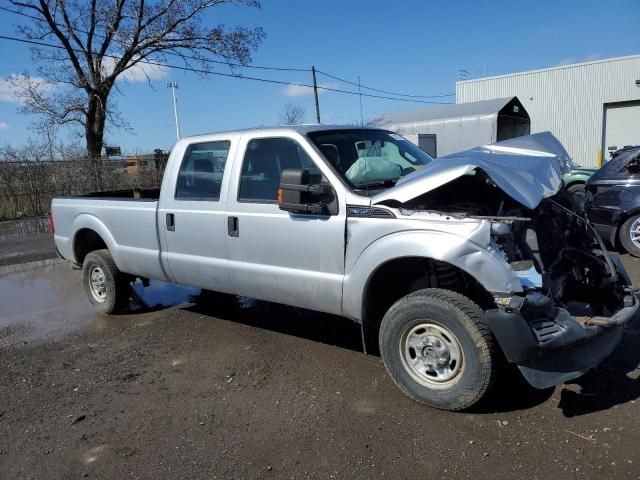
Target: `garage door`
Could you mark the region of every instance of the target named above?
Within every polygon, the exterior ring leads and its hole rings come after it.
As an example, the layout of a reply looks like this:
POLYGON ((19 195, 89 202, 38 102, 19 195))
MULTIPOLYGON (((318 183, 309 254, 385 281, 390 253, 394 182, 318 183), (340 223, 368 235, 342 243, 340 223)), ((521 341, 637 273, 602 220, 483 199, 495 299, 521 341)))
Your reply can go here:
POLYGON ((418 134, 418 145, 420 149, 421 149, 433 158, 437 158, 437 138, 435 134, 418 134))
POLYGON ((628 145, 636 145, 640 144, 640 102, 630 104, 626 103, 622 105, 611 105, 606 107, 605 114, 605 139, 604 146, 607 153, 607 158, 609 158, 611 152, 628 145))

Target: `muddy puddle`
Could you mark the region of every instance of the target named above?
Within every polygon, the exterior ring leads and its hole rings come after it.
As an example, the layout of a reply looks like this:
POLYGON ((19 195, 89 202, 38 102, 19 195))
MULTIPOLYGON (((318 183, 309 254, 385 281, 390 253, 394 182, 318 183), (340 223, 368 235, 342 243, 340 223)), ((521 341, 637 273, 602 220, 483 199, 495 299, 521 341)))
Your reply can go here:
MULTIPOLYGON (((102 328, 106 325, 106 317, 96 314, 86 296, 81 281, 81 272, 70 268, 66 262, 43 261, 17 266, 19 268, 0 268, 0 346, 4 346, 54 338, 67 334, 87 326, 102 328)), ((131 311, 126 315, 117 317, 118 322, 134 322, 141 319, 149 312, 190 301, 201 290, 153 280, 146 289, 138 280, 133 287, 139 302, 132 304, 131 311)))

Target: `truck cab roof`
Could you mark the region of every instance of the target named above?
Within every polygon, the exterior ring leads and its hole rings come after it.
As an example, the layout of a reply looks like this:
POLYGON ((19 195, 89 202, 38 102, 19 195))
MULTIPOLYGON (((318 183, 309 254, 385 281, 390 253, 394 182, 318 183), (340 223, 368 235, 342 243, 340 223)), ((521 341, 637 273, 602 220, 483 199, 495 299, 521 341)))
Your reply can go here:
POLYGON ((230 130, 215 132, 210 132, 181 138, 180 141, 185 141, 192 142, 195 140, 202 139, 213 136, 252 133, 283 132, 283 131, 294 132, 305 135, 310 132, 337 130, 352 130, 356 129, 371 130, 387 130, 383 128, 372 126, 364 126, 336 124, 335 125, 310 123, 309 124, 289 125, 254 127, 234 130, 230 130))

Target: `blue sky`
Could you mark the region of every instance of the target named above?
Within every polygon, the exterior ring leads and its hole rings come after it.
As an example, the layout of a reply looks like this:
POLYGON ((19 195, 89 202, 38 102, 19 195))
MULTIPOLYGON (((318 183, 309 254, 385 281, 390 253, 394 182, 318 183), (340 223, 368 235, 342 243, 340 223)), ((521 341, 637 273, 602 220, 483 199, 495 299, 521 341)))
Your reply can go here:
MULTIPOLYGON (((254 56, 253 64, 307 68, 314 64, 321 70, 355 81, 360 74, 362 83, 381 89, 427 95, 454 93, 459 69, 485 71, 493 75, 581 61, 640 53, 640 0, 583 1, 414 1, 342 0, 304 1, 264 0, 262 10, 228 7, 212 10, 206 19, 214 23, 260 25, 268 36, 254 56)), ((306 110, 306 122, 315 120, 313 98, 307 90, 219 77, 202 78, 195 74, 168 69, 155 72, 152 87, 145 81, 130 81, 120 85, 122 94, 117 97, 118 106, 133 128, 133 133, 118 131, 108 133, 108 144, 121 145, 127 153, 149 151, 154 148, 170 148, 176 139, 170 92, 166 87, 167 81, 177 81, 182 133, 186 135, 261 125, 276 125, 284 105, 289 102, 301 104, 306 110)), ((17 105, 0 80, 0 144, 22 144, 33 133, 28 128, 32 118, 16 113, 17 105)), ((323 93, 320 98, 322 120, 326 123, 354 122, 360 118, 358 97, 334 93, 323 93)), ((27 46, 0 41, 0 78, 33 69, 27 46)), ((385 111, 409 108, 415 105, 402 102, 363 98, 364 118, 371 118, 385 111)), ((287 81, 310 83, 310 74, 290 72, 282 73, 245 70, 246 74, 287 81)), ((13 35, 19 18, 0 11, 0 33, 13 35)), ((347 89, 353 88, 319 76, 320 83, 347 89)), ((227 67, 219 66, 218 71, 228 72, 227 67)))

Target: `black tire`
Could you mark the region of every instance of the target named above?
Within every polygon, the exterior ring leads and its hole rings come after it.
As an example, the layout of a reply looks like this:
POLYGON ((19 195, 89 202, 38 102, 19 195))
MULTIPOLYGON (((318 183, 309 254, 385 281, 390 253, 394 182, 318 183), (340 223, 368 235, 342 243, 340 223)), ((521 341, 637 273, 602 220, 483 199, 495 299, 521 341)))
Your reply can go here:
POLYGON ((631 239, 631 228, 634 222, 640 219, 640 215, 636 215, 626 220, 619 229, 618 236, 620 243, 627 252, 632 255, 636 257, 640 257, 640 247, 636 246, 631 239))
MULTIPOLYGON (((437 289, 424 289, 405 296, 392 305, 382 320, 379 336, 380 351, 386 368, 391 377, 403 392, 416 401, 436 408, 455 411, 467 408, 481 400, 494 383, 498 362, 498 350, 492 333, 484 322, 484 314, 476 304, 464 296, 447 290, 437 289), (458 372, 451 380, 441 384, 436 381, 430 381, 427 374, 422 375, 428 380, 422 381, 417 378, 418 374, 407 365, 408 361, 406 356, 412 349, 406 347, 404 340, 407 330, 414 329, 417 333, 426 322, 430 329, 447 333, 443 336, 457 346, 451 350, 462 351, 458 365, 453 366, 454 355, 442 357, 449 359, 446 368, 458 368, 458 372), (452 333, 453 339, 448 338, 452 333)), ((424 333, 422 339, 437 338, 424 333)))
POLYGON ((570 205, 571 209, 575 212, 580 213, 584 212, 584 206, 586 198, 586 187, 585 183, 575 183, 566 188, 566 191, 569 195, 570 205))
POLYGON ((575 183, 566 188, 566 191, 572 193, 572 194, 576 193, 585 195, 584 194, 586 190, 586 184, 584 183, 575 183))
POLYGON ((109 251, 105 249, 93 251, 86 255, 83 264, 83 284, 90 301, 99 313, 108 314, 113 314, 121 312, 128 306, 130 286, 127 276, 118 270, 109 251), (102 272, 104 279, 103 283, 104 287, 104 296, 99 295, 97 290, 92 287, 92 272, 99 276, 98 272, 102 272))

